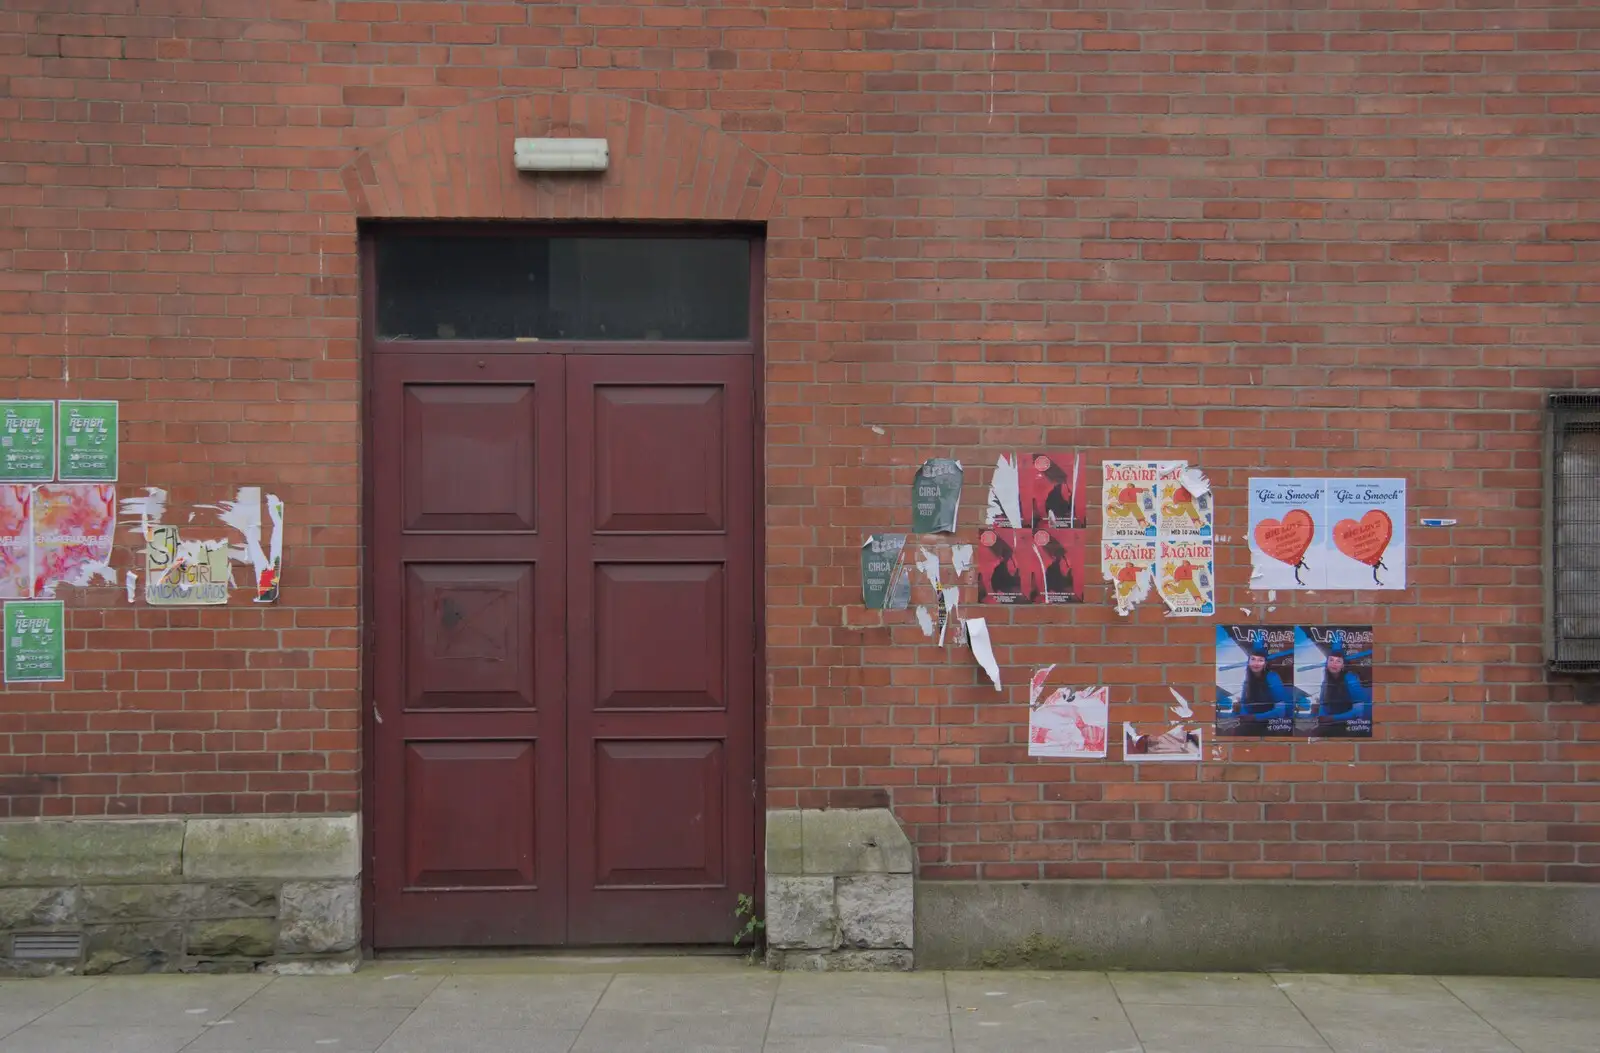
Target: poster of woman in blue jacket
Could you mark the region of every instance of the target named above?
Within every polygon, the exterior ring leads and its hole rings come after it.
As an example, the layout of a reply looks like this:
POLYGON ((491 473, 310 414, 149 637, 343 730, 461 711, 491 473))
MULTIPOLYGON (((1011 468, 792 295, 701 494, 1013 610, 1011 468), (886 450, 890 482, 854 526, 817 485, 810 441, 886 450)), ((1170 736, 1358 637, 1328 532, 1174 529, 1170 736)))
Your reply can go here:
POLYGON ((1295 735, 1297 715, 1309 725, 1310 705, 1295 689, 1294 626, 1218 625, 1216 643, 1216 733, 1220 736, 1245 737, 1287 737, 1295 735))
POLYGON ((1341 737, 1371 737, 1373 730, 1373 631, 1371 626, 1297 626, 1296 630, 1295 669, 1297 680, 1314 700, 1316 721, 1313 733, 1318 738, 1341 737))

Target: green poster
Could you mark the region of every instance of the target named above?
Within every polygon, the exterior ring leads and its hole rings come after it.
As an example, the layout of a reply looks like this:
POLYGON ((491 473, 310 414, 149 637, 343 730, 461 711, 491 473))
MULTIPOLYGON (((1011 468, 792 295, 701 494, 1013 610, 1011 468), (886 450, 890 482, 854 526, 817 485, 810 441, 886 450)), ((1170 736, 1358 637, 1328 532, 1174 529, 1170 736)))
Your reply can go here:
POLYGON ((918 470, 914 483, 912 517, 914 533, 950 533, 956 530, 963 479, 963 468, 959 461, 941 458, 927 460, 918 470))
POLYGON ((906 538, 904 534, 873 534, 862 544, 861 563, 863 602, 870 609, 903 609, 909 599, 909 580, 900 562, 906 538))
POLYGON ((60 601, 12 601, 4 603, 4 679, 6 683, 56 682, 65 680, 64 641, 64 604, 60 601))
POLYGON ((63 481, 86 482, 116 482, 118 473, 118 403, 113 401, 60 400, 59 405, 59 478, 63 481))
POLYGON ((55 403, 47 401, 0 401, 0 482, 49 482, 55 478, 55 403))

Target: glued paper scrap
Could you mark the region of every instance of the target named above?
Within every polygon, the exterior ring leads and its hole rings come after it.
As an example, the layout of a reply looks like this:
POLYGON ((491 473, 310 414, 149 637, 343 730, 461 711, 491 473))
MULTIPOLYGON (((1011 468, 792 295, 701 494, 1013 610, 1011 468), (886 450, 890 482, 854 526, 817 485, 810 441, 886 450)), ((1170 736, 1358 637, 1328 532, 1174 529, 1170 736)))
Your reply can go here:
POLYGON ((1188 728, 1181 724, 1173 726, 1161 732, 1141 732, 1133 723, 1124 722, 1124 759, 1130 762, 1200 762, 1203 758, 1203 729, 1199 727, 1188 728))
POLYGON ((1014 529, 1022 528, 1022 522, 1018 470, 1016 460, 1001 454, 997 459, 996 468, 991 480, 985 522, 987 526, 1014 529))
POLYGON ((1175 540, 1161 539, 1159 543, 1158 570, 1158 588, 1163 600, 1173 614, 1184 616, 1203 616, 1215 613, 1214 546, 1211 540, 1175 540))
POLYGON ((901 560, 906 538, 905 534, 874 534, 861 545, 861 577, 863 602, 868 609, 892 609, 891 600, 896 579, 904 577, 901 560))
POLYGON ((1251 588, 1296 590, 1335 589, 1400 590, 1406 588, 1406 480, 1397 478, 1357 479, 1311 479, 1257 478, 1250 479, 1249 536, 1253 568, 1251 588))
POLYGON ((22 599, 31 597, 33 584, 31 568, 32 549, 31 484, 0 484, 0 599, 22 599))
POLYGON ((951 557, 954 573, 959 579, 972 564, 973 547, 969 544, 958 544, 951 547, 951 557))
POLYGON ((228 601, 228 588, 232 584, 227 540, 180 541, 178 526, 160 525, 149 528, 149 540, 146 550, 145 600, 152 605, 225 605, 228 601))
POLYGON ((116 490, 113 484, 58 484, 39 485, 33 492, 31 511, 33 537, 32 554, 33 595, 44 598, 53 597, 58 585, 86 586, 101 578, 114 585, 118 583, 108 564, 113 546, 116 517, 116 490))
POLYGON ((959 461, 942 458, 928 459, 919 469, 913 484, 912 529, 913 533, 952 533, 956 530, 963 479, 963 468, 959 461))
POLYGON ((939 628, 939 645, 943 647, 947 628, 958 624, 959 589, 955 587, 946 587, 939 592, 939 602, 941 617, 939 628))
MULTIPOLYGON (((257 594, 253 602, 264 604, 275 604, 279 598, 281 583, 282 555, 282 539, 284 523, 284 503, 278 496, 268 493, 266 497, 267 510, 272 527, 266 566, 257 572, 257 594)), ((908 594, 895 609, 904 609, 909 598, 908 594)))
POLYGON ((920 629, 925 637, 932 638, 935 630, 933 616, 926 606, 917 606, 915 613, 920 629))
POLYGON ((1106 757, 1108 733, 1108 688, 1103 686, 1076 691, 1066 688, 1057 689, 1043 704, 1033 707, 1030 712, 1028 753, 1029 757, 1098 759, 1106 757))
POLYGON ((1161 471, 1157 486, 1158 537, 1170 539, 1212 539, 1214 527, 1213 500, 1205 475, 1197 470, 1178 464, 1161 471))
POLYGON ((1002 688, 998 664, 994 655, 985 618, 965 620, 961 623, 966 633, 973 655, 990 679, 996 692, 1000 692, 1002 688))
POLYGON ((1293 626, 1221 626, 1217 627, 1216 678, 1216 734, 1220 737, 1329 738, 1371 738, 1373 731, 1373 630, 1371 625, 1293 626))
POLYGON ((1038 700, 1043 691, 1044 685, 1050 674, 1057 666, 1053 664, 1035 671, 1030 680, 1029 702, 1031 707, 1038 705, 1038 700))

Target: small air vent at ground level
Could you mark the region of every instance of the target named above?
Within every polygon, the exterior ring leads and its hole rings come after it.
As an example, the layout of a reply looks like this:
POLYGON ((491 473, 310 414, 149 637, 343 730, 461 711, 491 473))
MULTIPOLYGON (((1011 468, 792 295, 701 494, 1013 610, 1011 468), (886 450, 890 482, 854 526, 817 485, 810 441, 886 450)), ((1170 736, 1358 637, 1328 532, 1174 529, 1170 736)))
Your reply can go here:
POLYGON ((81 957, 83 946, 83 936, 82 932, 54 931, 50 932, 21 932, 13 934, 11 942, 11 958, 21 960, 75 960, 81 957))

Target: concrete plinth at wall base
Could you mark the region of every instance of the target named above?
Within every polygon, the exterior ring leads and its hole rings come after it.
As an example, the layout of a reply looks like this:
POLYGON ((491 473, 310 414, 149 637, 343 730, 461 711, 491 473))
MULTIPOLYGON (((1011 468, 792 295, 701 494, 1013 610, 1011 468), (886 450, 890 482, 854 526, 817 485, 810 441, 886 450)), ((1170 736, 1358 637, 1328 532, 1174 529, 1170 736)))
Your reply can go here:
POLYGON ((1214 971, 1282 970, 1315 972, 1581 976, 1600 976, 1600 886, 1471 883, 1061 882, 917 882, 915 897, 917 968, 1037 968, 1214 971))
POLYGON ((352 972, 360 962, 359 823, 355 815, 92 820, 59 819, 0 821, 0 975, 29 975, 170 972, 227 973, 259 971, 317 973, 352 972), (82 950, 40 958, 17 952, 19 935, 24 943, 46 937, 80 937, 82 950))

